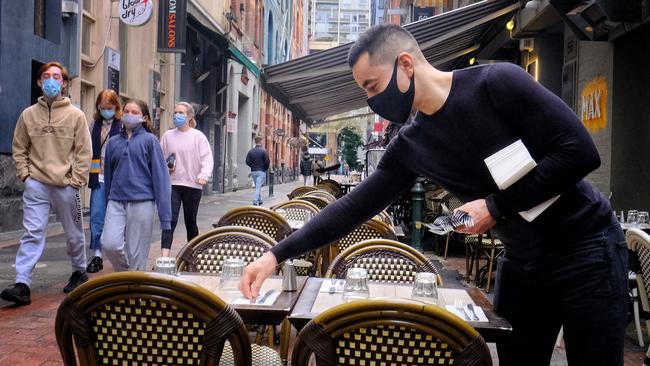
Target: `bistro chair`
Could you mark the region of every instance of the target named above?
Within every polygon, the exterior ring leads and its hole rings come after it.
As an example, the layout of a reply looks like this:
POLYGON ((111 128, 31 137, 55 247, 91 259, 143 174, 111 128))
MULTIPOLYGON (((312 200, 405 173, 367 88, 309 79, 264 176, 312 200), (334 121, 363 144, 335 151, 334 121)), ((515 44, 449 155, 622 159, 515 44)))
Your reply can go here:
POLYGON ((325 190, 320 189, 306 193, 303 197, 316 197, 321 198, 328 202, 328 203, 332 203, 336 201, 336 197, 332 194, 325 190))
POLYGON ((275 351, 267 347, 250 344, 249 336, 239 315, 227 304, 216 295, 197 285, 172 276, 142 272, 123 272, 103 275, 83 284, 68 295, 60 305, 56 317, 56 339, 65 365, 133 365, 137 364, 164 365, 281 365, 281 359, 275 351))
POLYGON ((286 220, 296 220, 303 221, 311 214, 312 217, 316 215, 320 210, 317 206, 310 202, 306 201, 302 199, 292 199, 292 200, 281 203, 271 208, 276 212, 280 209, 283 209, 286 220))
MULTIPOLYGON (((305 221, 316 215, 320 210, 317 206, 307 201, 300 199, 295 199, 278 204, 272 208, 276 212, 281 209, 284 210, 284 217, 289 220, 305 221)), ((316 249, 297 258, 308 262, 312 266, 294 264, 298 276, 319 276, 322 272, 320 264, 321 254, 321 249, 316 249)))
POLYGON ((292 231, 289 225, 283 217, 275 212, 267 208, 259 206, 246 206, 233 209, 224 214, 218 222, 213 227, 228 226, 242 226, 256 229, 266 234, 278 242, 291 234, 292 231))
MULTIPOLYGON (((447 194, 442 198, 441 203, 441 207, 446 207, 448 211, 452 212, 456 209, 462 206, 464 203, 457 198, 451 194, 447 194)), ((444 258, 446 261, 448 251, 449 243, 451 235, 456 232, 452 232, 448 233, 446 237, 444 253, 444 258)))
POLYGON ((354 365, 392 366, 397 365, 442 365, 487 366, 492 365, 490 351, 480 334, 466 322, 439 306, 405 299, 364 299, 338 305, 322 313, 309 322, 300 332, 293 350, 292 365, 299 366, 311 365, 310 360, 314 354, 317 366, 354 365))
POLYGON ((260 257, 277 243, 276 241, 267 235, 255 229, 239 226, 221 226, 194 238, 181 249, 177 256, 177 272, 195 272, 220 274, 223 262, 229 258, 239 258, 248 264, 260 257))
POLYGON ((394 230, 385 223, 377 219, 373 218, 357 227, 352 232, 345 236, 335 243, 329 246, 329 253, 327 258, 323 258, 323 267, 328 268, 332 260, 339 254, 349 247, 364 240, 375 239, 387 239, 396 241, 397 239, 394 230))
POLYGON ((312 186, 300 186, 291 191, 287 196, 290 200, 293 199, 300 197, 309 192, 317 190, 317 188, 312 186))
POLYGON ((339 254, 333 261, 327 271, 325 278, 345 278, 349 268, 358 267, 368 269, 368 280, 375 281, 412 284, 415 280, 416 274, 420 272, 431 272, 438 275, 438 283, 442 286, 442 279, 432 261, 410 246, 396 241, 384 239, 370 239, 352 245, 339 254))
POLYGON ((322 188, 329 191, 337 198, 341 198, 343 195, 343 190, 341 185, 336 181, 332 179, 325 179, 320 181, 318 185, 316 187, 318 188, 322 188))
POLYGON ((391 227, 395 226, 394 225, 392 218, 385 210, 383 210, 374 217, 387 224, 391 227))
POLYGON ((330 202, 322 198, 313 196, 305 195, 300 197, 301 200, 307 201, 318 207, 321 210, 325 208, 330 202))
MULTIPOLYGON (((644 318, 648 334, 650 334, 650 301, 648 297, 648 292, 650 288, 650 235, 642 230, 634 228, 631 228, 626 231, 625 235, 628 248, 636 255, 633 258, 637 267, 636 280, 636 294, 641 303, 642 316, 639 314, 638 301, 634 298, 633 305, 633 309, 635 324, 639 338, 639 344, 643 343, 642 335, 640 329, 640 317, 644 318)), ((650 357, 650 346, 645 357, 650 357)))
POLYGON ((476 269, 476 285, 480 286, 484 279, 486 280, 486 292, 490 292, 492 273, 495 268, 497 258, 504 253, 504 246, 500 240, 493 235, 491 231, 488 231, 487 234, 467 235, 465 237, 466 251, 467 276, 468 282, 474 265, 476 269), (480 262, 484 256, 486 264, 481 267, 480 262))

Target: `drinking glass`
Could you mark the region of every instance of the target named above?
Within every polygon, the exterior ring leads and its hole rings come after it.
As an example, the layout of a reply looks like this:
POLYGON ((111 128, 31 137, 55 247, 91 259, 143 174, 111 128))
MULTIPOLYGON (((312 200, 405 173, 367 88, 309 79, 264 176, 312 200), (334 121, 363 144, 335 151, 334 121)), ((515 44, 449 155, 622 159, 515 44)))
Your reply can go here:
POLYGON ((435 273, 427 272, 421 272, 416 274, 416 278, 413 286, 412 295, 412 299, 425 302, 437 304, 438 302, 437 277, 435 273))
POLYGON ((286 219, 287 217, 287 211, 283 208, 279 208, 274 211, 281 216, 286 219))
POLYGON ((639 212, 636 210, 629 210, 627 214, 627 220, 626 222, 630 224, 636 224, 638 217, 639 212))
POLYGON ((228 258, 223 262, 221 275, 220 278, 220 290, 238 290, 238 284, 242 275, 245 264, 243 260, 239 258, 228 258))
POLYGON ((305 211, 305 213, 303 221, 305 224, 312 219, 313 215, 314 214, 310 211, 305 211))
POLYGON ((650 214, 646 211, 642 211, 638 213, 637 223, 639 227, 644 227, 650 224, 650 214))
POLYGON ((172 275, 176 275, 176 259, 173 257, 158 257, 155 262, 155 272, 163 274, 172 275))
POLYGON ((343 293, 343 301, 347 302, 360 299, 364 299, 369 298, 368 279, 368 274, 366 268, 350 268, 347 272, 346 278, 346 282, 344 286, 343 293))

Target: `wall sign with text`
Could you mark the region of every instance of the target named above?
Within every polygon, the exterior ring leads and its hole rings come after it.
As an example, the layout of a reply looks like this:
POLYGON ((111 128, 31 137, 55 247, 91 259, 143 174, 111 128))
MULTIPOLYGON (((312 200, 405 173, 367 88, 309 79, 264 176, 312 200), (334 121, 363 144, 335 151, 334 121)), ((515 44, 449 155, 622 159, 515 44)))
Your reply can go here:
POLYGON ((589 132, 593 133, 605 128, 607 125, 607 106, 608 86, 605 78, 600 76, 593 79, 584 86, 581 92, 580 103, 581 103, 580 112, 581 110, 580 116, 583 123, 589 132))
POLYGON ((158 37, 157 52, 185 52, 186 44, 185 36, 186 22, 186 0, 160 0, 159 6, 158 29, 158 37))

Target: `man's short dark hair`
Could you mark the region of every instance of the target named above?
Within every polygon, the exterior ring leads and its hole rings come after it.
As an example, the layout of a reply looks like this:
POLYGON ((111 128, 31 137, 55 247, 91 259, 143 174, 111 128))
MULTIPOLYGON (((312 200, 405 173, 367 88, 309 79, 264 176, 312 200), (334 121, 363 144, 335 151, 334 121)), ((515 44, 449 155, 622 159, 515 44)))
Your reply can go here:
POLYGON ((392 64, 401 52, 410 52, 416 57, 420 56, 421 52, 416 40, 410 33, 400 26, 392 24, 381 24, 372 27, 365 31, 352 46, 348 55, 348 60, 350 67, 354 66, 362 55, 367 52, 373 64, 391 63, 392 64))
POLYGON ((255 144, 261 144, 262 142, 262 138, 261 136, 257 136, 254 138, 255 144))

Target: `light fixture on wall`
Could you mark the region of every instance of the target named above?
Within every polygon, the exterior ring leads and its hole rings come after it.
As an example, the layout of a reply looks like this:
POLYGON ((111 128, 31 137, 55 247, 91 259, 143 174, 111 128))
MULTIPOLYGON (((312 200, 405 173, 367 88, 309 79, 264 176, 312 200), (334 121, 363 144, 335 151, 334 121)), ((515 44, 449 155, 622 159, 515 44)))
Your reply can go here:
POLYGON ((469 59, 469 65, 474 65, 476 63, 476 59, 477 58, 473 57, 469 59))
POLYGON ((509 20, 506 24, 506 29, 510 31, 512 31, 515 27, 515 23, 513 19, 509 20))

